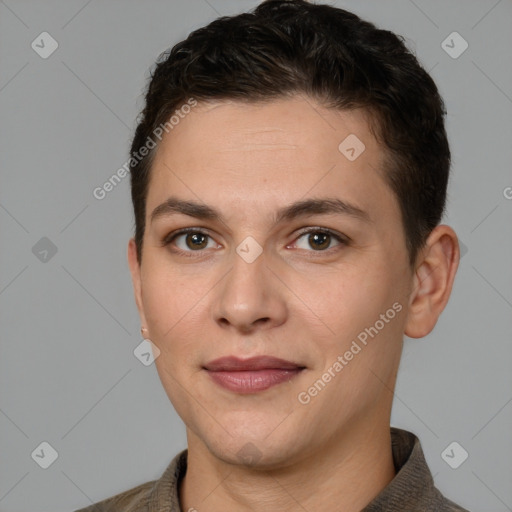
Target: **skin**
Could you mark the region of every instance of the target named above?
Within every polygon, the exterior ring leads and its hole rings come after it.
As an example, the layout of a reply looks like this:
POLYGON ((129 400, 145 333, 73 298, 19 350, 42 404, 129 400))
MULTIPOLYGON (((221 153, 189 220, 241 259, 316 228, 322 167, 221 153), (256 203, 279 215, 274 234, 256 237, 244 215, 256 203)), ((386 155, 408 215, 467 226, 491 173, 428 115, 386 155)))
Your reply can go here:
POLYGON ((361 511, 395 476, 390 441, 390 413, 404 335, 414 338, 424 337, 433 329, 448 300, 459 261, 457 234, 449 226, 439 225, 432 231, 413 268, 409 265, 398 201, 382 178, 383 149, 371 134, 364 111, 329 111, 310 98, 297 96, 256 105, 227 101, 200 103, 163 139, 157 151, 148 192, 142 264, 137 261, 134 238, 128 243, 128 258, 141 324, 149 329, 145 334, 161 352, 154 362, 167 395, 187 427, 188 467, 179 489, 182 510, 214 511, 325 510, 361 511), (292 379, 252 395, 234 393, 214 384, 202 365, 227 354, 245 358, 257 355, 270 355, 299 363, 307 368, 292 379), (368 212, 370 223, 345 215, 311 215, 274 225, 273 214, 280 208, 302 199, 339 198, 368 212), (373 325, 396 301, 403 307, 330 381, 308 404, 299 403, 298 394, 309 389, 349 348, 360 332, 373 325), (150 213, 170 196, 207 204, 223 213, 224 223, 177 214, 150 222, 150 213), (355 161, 349 161, 337 148, 349 134, 355 134, 367 147, 355 161), (160 242, 171 233, 186 226, 200 229, 208 235, 199 249, 185 233, 165 247, 160 242), (327 228, 350 239, 344 245, 331 236, 316 242, 298 231, 304 228, 327 228), (250 235, 264 251, 250 264, 235 249, 250 235), (237 453, 249 442, 257 455, 249 462, 237 453), (178 255, 179 248, 193 257, 178 255))

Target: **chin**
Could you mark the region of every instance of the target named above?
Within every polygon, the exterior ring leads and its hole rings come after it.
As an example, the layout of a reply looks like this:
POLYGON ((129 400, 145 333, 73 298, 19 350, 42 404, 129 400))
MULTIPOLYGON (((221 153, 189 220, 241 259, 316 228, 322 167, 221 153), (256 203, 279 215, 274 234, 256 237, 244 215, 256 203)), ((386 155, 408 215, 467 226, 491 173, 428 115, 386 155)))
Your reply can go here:
POLYGON ((266 431, 257 436, 254 432, 251 434, 231 436, 224 431, 220 437, 212 438, 210 431, 204 442, 210 452, 217 458, 229 464, 264 470, 287 466, 298 455, 296 451, 301 451, 298 441, 291 433, 283 432, 278 436, 269 436, 266 431))
POLYGON ((239 443, 232 443, 232 447, 229 450, 224 447, 218 452, 213 450, 212 453, 218 458, 229 464, 250 468, 264 470, 274 469, 279 467, 286 466, 290 459, 289 455, 284 454, 280 452, 276 452, 275 448, 267 446, 261 443, 256 443, 252 441, 243 441, 239 443))

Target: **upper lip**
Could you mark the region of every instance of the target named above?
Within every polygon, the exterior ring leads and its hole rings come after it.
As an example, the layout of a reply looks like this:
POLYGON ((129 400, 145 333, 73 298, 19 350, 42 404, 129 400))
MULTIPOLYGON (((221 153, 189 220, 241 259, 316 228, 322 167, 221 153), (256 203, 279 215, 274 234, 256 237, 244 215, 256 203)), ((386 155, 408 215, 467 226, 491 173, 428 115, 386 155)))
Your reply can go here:
POLYGON ((246 359, 241 359, 234 356, 230 356, 226 357, 222 357, 209 362, 203 367, 206 369, 212 371, 244 371, 270 369, 285 369, 290 370, 303 369, 305 367, 293 362, 269 356, 257 356, 246 359))

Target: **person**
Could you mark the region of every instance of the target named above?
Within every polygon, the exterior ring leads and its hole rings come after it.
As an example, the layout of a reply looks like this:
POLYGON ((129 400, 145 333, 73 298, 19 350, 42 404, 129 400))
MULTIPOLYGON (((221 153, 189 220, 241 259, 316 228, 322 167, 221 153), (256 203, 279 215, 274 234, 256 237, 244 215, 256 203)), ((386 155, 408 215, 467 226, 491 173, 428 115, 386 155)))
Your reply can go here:
POLYGON ((175 455, 161 477, 84 508, 79 512, 206 511, 420 511, 465 511, 436 488, 417 435, 389 424, 404 335, 420 339, 432 331, 449 298, 461 254, 454 229, 440 223, 445 210, 451 155, 444 125, 446 110, 435 83, 398 36, 340 8, 298 0, 266 0, 249 12, 221 17, 200 28, 160 56, 151 75, 142 112, 131 144, 130 173, 136 232, 128 245, 128 258, 143 335, 151 347, 157 371, 171 403, 186 426, 187 448, 175 455))

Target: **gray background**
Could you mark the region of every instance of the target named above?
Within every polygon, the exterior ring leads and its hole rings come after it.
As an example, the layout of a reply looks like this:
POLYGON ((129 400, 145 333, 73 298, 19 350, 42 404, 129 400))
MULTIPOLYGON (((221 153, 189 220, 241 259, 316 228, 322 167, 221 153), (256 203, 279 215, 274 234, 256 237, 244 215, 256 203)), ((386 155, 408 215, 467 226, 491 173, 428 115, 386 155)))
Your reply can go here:
MULTIPOLYGON (((0 0, 0 148, 1 162, 0 213, 2 253, 0 279, 1 350, 0 365, 0 512, 70 511, 159 477, 173 456, 186 445, 185 429, 163 390, 154 365, 146 367, 132 353, 142 340, 125 251, 133 226, 128 177, 101 201, 93 198, 92 189, 101 185, 125 162, 148 73, 157 55, 215 17, 241 12, 257 5, 257 1, 196 0, 166 1, 30 1, 0 0), (45 30, 60 46, 47 60, 40 57, 30 45, 45 30), (49 469, 42 469, 30 455, 45 440, 59 453, 49 469), (58 250, 41 261, 37 254, 45 236, 58 250)), ((512 395, 511 356, 512 301, 511 238, 512 188, 512 2, 508 0, 462 1, 378 0, 330 2, 405 36, 408 44, 437 82, 448 107, 447 127, 453 153, 453 172, 449 189, 448 215, 444 219, 459 235, 465 248, 449 304, 432 333, 422 340, 406 339, 392 414, 392 424, 417 433, 438 487, 450 498, 472 511, 501 512, 512 509, 512 395), (440 455, 454 439, 470 454, 458 469, 450 468, 440 455), (470 44, 467 50, 454 60, 440 44, 455 30, 470 44)))

